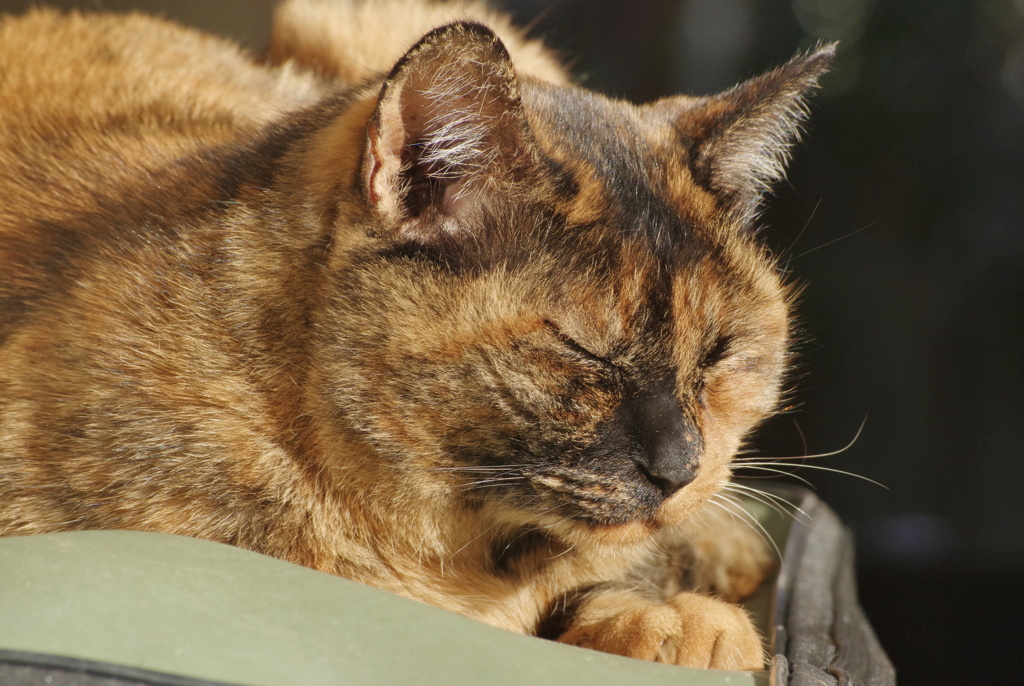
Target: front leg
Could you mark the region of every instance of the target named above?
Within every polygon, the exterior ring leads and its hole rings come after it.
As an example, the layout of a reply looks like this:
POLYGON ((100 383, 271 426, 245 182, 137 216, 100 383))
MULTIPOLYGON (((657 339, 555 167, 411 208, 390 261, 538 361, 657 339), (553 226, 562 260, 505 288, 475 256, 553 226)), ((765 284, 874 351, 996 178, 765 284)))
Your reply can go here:
POLYGON ((733 603, 738 602, 752 595, 771 572, 776 562, 775 552, 762 533, 731 512, 715 508, 705 508, 698 517, 676 528, 666 529, 659 534, 655 550, 629 573, 627 580, 641 588, 655 587, 661 590, 662 598, 684 591, 693 591, 716 596, 733 603))
POLYGON ((738 606, 713 597, 694 593, 679 593, 663 602, 653 601, 633 591, 601 586, 578 594, 566 603, 555 638, 561 642, 634 658, 699 668, 739 670, 763 669, 764 659, 761 639, 747 614, 738 606))
POLYGON ((763 667, 762 641, 746 613, 736 603, 753 593, 773 567, 772 550, 758 532, 728 512, 710 509, 680 527, 661 531, 651 550, 639 559, 619 580, 568 594, 542 628, 541 635, 567 643, 631 657, 702 668, 735 669, 759 669, 763 667))

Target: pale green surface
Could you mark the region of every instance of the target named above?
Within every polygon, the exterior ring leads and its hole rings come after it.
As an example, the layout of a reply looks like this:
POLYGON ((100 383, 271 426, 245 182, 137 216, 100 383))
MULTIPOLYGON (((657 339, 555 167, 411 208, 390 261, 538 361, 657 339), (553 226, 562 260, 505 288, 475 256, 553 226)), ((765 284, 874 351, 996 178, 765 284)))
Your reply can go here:
POLYGON ((456 615, 353 582, 224 545, 161 534, 100 531, 0 539, 0 649, 60 655, 233 683, 272 686, 299 684, 579 684, 767 685, 763 673, 699 671, 635 661, 505 632, 456 615))

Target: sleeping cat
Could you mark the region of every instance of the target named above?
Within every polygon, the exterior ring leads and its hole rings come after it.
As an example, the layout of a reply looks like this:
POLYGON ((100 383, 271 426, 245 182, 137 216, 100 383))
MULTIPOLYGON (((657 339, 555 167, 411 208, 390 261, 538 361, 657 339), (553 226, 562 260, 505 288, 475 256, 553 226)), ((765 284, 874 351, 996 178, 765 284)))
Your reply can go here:
POLYGON ((638 107, 575 87, 552 56, 494 12, 468 3, 290 1, 280 8, 265 64, 222 40, 142 15, 63 14, 39 9, 0 26, 0 534, 107 528, 159 531, 225 542, 367 583, 508 629, 619 654, 699 667, 759 669, 764 661, 760 639, 736 601, 756 587, 771 560, 756 534, 714 504, 730 477, 730 461, 750 431, 777 406, 790 332, 790 294, 754 228, 762 192, 777 178, 804 113, 804 99, 832 58, 825 47, 717 96, 668 98, 638 107), (669 559, 687 561, 680 575, 665 572, 669 559))

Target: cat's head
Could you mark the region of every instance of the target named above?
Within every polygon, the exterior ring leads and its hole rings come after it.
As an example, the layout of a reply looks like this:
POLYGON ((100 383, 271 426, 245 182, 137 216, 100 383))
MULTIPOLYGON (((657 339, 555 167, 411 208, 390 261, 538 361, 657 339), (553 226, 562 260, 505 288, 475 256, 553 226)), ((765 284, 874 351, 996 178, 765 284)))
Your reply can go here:
POLYGON ((803 100, 833 57, 830 46, 796 58, 781 68, 714 97, 672 97, 639 107, 572 87, 553 86, 517 76, 502 43, 483 25, 454 24, 429 33, 399 61, 367 107, 358 128, 365 149, 349 180, 355 191, 341 205, 331 266, 330 303, 319 323, 319 392, 340 423, 374 444, 402 485, 488 508, 510 521, 579 530, 649 530, 686 519, 729 479, 729 462, 747 434, 776 408, 787 360, 791 300, 777 268, 753 229, 763 190, 782 175, 785 157, 803 116, 803 100))

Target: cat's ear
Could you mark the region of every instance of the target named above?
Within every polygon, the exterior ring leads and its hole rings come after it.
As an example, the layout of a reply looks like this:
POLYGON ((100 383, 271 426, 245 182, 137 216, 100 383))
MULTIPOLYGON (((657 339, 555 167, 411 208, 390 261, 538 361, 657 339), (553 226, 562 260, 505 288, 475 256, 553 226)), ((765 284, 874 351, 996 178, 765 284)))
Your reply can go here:
POLYGON ((364 188, 369 204, 406 238, 428 242, 437 237, 459 232, 469 219, 485 205, 497 179, 508 172, 521 152, 528 128, 522 111, 520 89, 507 49, 490 29, 476 23, 457 23, 441 27, 427 34, 398 62, 385 81, 367 128, 367 144, 363 174, 364 188))
POLYGON ((747 226, 755 218, 763 195, 773 183, 783 178, 790 147, 797 138, 806 115, 806 99, 833 60, 836 48, 833 43, 796 57, 778 69, 750 80, 720 94, 706 98, 669 98, 654 105, 659 108, 676 108, 675 125, 684 144, 688 145, 687 160, 694 181, 714 193, 732 221, 747 226))

